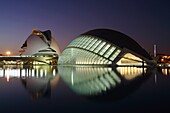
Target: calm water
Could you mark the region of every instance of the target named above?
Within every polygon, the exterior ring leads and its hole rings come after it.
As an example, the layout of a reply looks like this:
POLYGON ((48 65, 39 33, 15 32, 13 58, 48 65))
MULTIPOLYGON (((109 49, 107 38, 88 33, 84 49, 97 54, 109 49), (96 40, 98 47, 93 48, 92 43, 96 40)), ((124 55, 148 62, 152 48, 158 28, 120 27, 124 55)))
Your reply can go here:
POLYGON ((152 70, 144 68, 130 67, 120 67, 116 68, 100 67, 81 67, 51 66, 36 66, 32 67, 28 66, 25 67, 21 66, 12 66, 8 65, 0 67, 0 108, 1 113, 19 112, 28 113, 62 113, 69 112, 84 113, 92 113, 96 112, 101 113, 136 112, 136 113, 143 112, 147 113, 160 112, 170 112, 170 75, 168 74, 170 70, 166 69, 152 70))

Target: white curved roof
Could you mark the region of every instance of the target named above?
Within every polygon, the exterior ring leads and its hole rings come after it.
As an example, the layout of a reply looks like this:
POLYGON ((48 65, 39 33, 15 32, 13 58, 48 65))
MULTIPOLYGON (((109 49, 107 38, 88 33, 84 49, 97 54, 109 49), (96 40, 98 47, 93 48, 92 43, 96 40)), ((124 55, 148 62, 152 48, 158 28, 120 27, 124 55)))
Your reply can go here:
POLYGON ((60 55, 60 50, 55 40, 51 35, 51 31, 47 30, 49 31, 46 31, 42 32, 37 30, 33 30, 31 35, 30 35, 22 46, 21 49, 22 47, 22 53, 20 54, 25 55, 45 55, 43 54, 48 55, 56 55, 54 54, 60 55))

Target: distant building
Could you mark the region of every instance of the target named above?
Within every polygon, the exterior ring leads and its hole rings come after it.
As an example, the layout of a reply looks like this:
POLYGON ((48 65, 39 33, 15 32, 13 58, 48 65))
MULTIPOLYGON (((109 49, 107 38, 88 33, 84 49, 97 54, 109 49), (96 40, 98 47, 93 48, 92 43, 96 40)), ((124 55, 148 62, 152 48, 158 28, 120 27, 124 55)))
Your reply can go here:
POLYGON ((165 65, 165 64, 169 65, 170 63, 170 55, 164 54, 157 54, 158 59, 157 62, 158 64, 162 64, 165 65))
POLYGON ((24 64, 36 64, 42 63, 53 64, 57 64, 58 57, 60 54, 60 50, 55 40, 51 35, 51 31, 49 30, 45 31, 33 30, 31 34, 26 40, 19 51, 20 52, 20 56, 27 57, 37 57, 35 58, 29 58, 24 61, 25 62, 24 64), (37 63, 38 62, 40 63, 37 63))
POLYGON ((33 30, 30 36, 29 36, 21 47, 21 50, 19 51, 21 55, 28 55, 41 56, 58 55, 56 56, 60 55, 60 50, 55 40, 51 35, 51 31, 49 30, 43 32, 38 30, 33 30))
POLYGON ((58 64, 71 65, 85 64, 108 65, 143 65, 152 64, 153 61, 151 57, 138 43, 128 36, 120 32, 108 29, 95 29, 82 34, 72 41, 65 49, 62 53, 59 58, 58 64))

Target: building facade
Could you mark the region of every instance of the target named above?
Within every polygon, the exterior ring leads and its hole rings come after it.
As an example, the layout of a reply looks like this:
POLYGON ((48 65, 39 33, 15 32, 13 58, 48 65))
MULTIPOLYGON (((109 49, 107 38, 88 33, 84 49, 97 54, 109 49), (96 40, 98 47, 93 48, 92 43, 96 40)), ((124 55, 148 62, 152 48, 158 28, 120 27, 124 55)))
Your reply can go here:
POLYGON ((59 58, 58 64, 65 65, 90 65, 117 65, 148 65, 153 63, 152 59, 150 56, 138 43, 128 36, 120 32, 108 29, 95 29, 82 34, 72 41, 65 49, 62 53, 59 58))
POLYGON ((51 35, 51 31, 49 30, 43 32, 43 31, 36 30, 32 30, 32 32, 30 36, 29 36, 21 47, 20 54, 23 55, 36 55, 34 56, 43 55, 60 55, 60 50, 55 40, 51 35))
POLYGON ((21 47, 20 51, 19 49, 20 55, 22 57, 31 57, 27 59, 29 60, 24 61, 29 63, 35 62, 33 63, 38 62, 50 64, 54 62, 54 64, 57 64, 58 56, 60 55, 60 51, 59 47, 56 42, 54 38, 52 37, 51 32, 50 30, 45 31, 33 30, 30 36, 29 36, 21 47), (32 57, 36 57, 37 58, 32 58, 32 57))

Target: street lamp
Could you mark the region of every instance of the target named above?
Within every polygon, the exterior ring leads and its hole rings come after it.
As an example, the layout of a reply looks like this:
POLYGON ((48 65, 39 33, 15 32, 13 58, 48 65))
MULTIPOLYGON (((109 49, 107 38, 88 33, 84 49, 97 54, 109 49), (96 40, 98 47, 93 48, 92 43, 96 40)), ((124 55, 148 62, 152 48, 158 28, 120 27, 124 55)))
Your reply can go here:
POLYGON ((8 56, 12 53, 10 51, 6 51, 6 55, 8 56))

